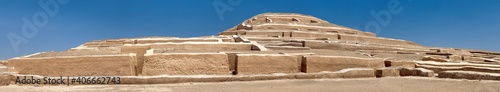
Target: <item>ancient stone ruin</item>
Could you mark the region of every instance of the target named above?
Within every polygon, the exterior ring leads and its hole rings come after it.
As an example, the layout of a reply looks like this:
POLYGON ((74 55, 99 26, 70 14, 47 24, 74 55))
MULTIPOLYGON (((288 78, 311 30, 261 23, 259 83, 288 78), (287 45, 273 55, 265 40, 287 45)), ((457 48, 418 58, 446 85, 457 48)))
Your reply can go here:
POLYGON ((378 37, 374 33, 366 32, 330 23, 324 20, 309 15, 282 13, 264 13, 253 17, 234 27, 220 33, 216 36, 186 38, 168 37, 151 37, 114 39, 91 41, 63 52, 44 52, 13 58, 6 61, 0 61, 0 85, 14 84, 15 79, 20 76, 53 77, 66 76, 70 77, 85 76, 122 76, 122 84, 151 84, 193 82, 251 81, 256 80, 289 79, 347 78, 368 78, 410 76, 480 80, 500 80, 500 53, 483 51, 448 48, 432 48, 419 45, 413 42, 397 39, 378 37))

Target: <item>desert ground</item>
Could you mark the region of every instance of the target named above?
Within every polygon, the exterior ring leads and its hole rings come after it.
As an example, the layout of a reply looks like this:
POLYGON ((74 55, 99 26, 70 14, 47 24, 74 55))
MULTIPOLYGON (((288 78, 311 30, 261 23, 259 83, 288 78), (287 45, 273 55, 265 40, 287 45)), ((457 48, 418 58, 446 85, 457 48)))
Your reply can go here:
POLYGON ((70 91, 74 92, 83 91, 102 91, 111 92, 115 91, 124 92, 135 92, 139 91, 150 92, 348 92, 346 91, 353 92, 500 92, 500 81, 476 80, 447 79, 443 79, 420 77, 386 77, 384 78, 371 78, 349 79, 317 79, 295 80, 277 80, 261 81, 239 82, 204 83, 192 83, 170 84, 140 85, 89 85, 67 86, 21 86, 13 85, 0 87, 0 91, 5 92, 34 92, 63 91, 67 92, 70 91))

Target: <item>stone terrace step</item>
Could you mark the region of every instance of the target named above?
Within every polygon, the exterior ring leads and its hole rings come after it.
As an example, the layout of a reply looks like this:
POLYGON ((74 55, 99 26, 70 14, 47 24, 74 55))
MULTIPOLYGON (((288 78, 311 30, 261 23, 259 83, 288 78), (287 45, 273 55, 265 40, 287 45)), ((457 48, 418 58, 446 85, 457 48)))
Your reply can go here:
MULTIPOLYGON (((284 74, 280 73, 272 74, 268 74, 246 75, 197 75, 175 76, 168 75, 156 76, 112 76, 115 77, 120 77, 120 84, 163 84, 176 83, 199 82, 214 82, 237 81, 247 81, 266 80, 289 79, 307 79, 330 78, 376 78, 374 69, 366 68, 352 68, 348 69, 344 69, 339 71, 333 72, 308 73, 304 73, 284 74)), ((7 83, 9 80, 12 85, 15 80, 15 77, 22 77, 26 76, 29 77, 33 76, 35 80, 36 79, 41 79, 47 76, 31 75, 11 74, 14 78, 6 79, 7 83)), ((86 85, 84 84, 73 83, 69 85, 86 85)), ((77 77, 69 76, 69 78, 75 78, 77 77)), ((49 77, 52 78, 60 78, 58 77, 49 77)), ((109 84, 112 85, 114 84, 109 84)))
POLYGON ((500 68, 496 68, 480 67, 469 66, 459 67, 443 67, 427 65, 417 65, 417 68, 423 68, 435 71, 435 72, 452 71, 475 71, 479 72, 496 73, 500 73, 500 68))
POLYGON ((439 73, 439 72, 450 71, 473 71, 477 72, 494 73, 500 73, 500 65, 479 64, 467 63, 441 63, 425 61, 417 61, 417 63, 416 67, 421 68, 432 70, 439 73))
POLYGON ((483 72, 467 71, 443 71, 445 72, 440 72, 437 77, 440 78, 444 78, 461 79, 479 80, 500 80, 500 74, 496 73, 487 73, 483 72))
POLYGON ((443 63, 428 61, 414 61, 418 63, 416 64, 423 65, 429 65, 433 66, 446 67, 463 67, 467 66, 482 67, 496 68, 500 68, 500 65, 483 64, 465 63, 464 62, 458 63, 443 63))

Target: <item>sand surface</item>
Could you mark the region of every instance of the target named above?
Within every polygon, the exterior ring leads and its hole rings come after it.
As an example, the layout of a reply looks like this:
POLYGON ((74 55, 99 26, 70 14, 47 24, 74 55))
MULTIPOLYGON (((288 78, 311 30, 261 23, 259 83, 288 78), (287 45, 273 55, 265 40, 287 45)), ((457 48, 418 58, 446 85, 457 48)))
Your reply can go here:
POLYGON ((69 86, 23 86, 13 85, 0 87, 0 92, 7 92, 20 91, 27 92, 63 91, 104 91, 135 92, 139 91, 150 92, 225 92, 347 92, 345 91, 354 92, 500 92, 500 81, 459 80, 453 79, 422 78, 422 77, 401 77, 397 78, 377 78, 355 79, 322 79, 300 80, 278 80, 262 81, 240 82, 205 83, 193 83, 171 84, 141 85, 91 85, 69 86))

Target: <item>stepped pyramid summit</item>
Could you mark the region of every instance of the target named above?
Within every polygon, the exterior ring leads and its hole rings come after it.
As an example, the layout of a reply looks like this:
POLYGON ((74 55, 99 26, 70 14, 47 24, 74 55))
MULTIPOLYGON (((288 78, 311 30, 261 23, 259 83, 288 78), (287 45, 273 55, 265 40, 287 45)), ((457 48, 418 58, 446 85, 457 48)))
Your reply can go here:
POLYGON ((71 78, 85 76, 110 76, 121 77, 121 84, 153 84, 191 82, 208 82, 241 81, 282 79, 350 78, 371 78, 409 76, 429 77, 438 79, 447 78, 479 80, 500 80, 500 53, 484 51, 447 48, 425 47, 410 41, 380 37, 373 33, 366 32, 330 23, 324 20, 308 15, 288 13, 265 13, 254 16, 229 29, 219 33, 218 36, 209 36, 188 38, 166 37, 149 37, 114 39, 90 41, 69 50, 60 52, 44 52, 13 58, 0 63, 1 85, 16 84, 16 78, 27 76, 41 79, 47 77, 59 78, 61 76, 71 78))

